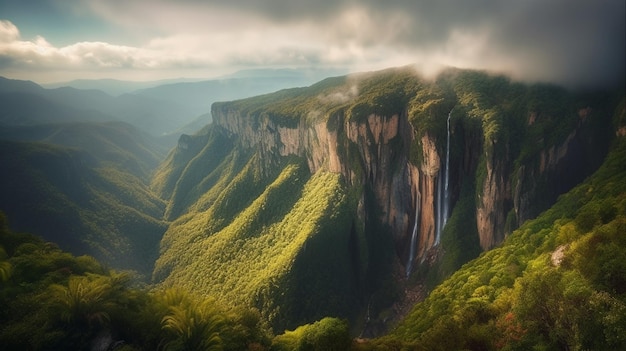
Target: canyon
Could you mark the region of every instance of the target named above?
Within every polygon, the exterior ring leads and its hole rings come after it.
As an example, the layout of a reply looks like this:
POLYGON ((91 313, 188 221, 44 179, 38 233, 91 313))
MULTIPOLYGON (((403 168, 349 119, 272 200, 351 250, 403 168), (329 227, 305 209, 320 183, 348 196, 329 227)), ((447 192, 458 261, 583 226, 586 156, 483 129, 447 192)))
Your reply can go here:
POLYGON ((278 236, 268 242, 271 248, 289 235, 299 235, 291 263, 274 276, 258 282, 241 302, 251 301, 276 328, 290 327, 324 315, 338 315, 357 322, 366 309, 370 318, 385 320, 388 308, 419 281, 440 280, 471 259, 501 243, 517 227, 550 207, 556 199, 592 173, 601 163, 608 149, 612 106, 596 95, 577 95, 555 86, 539 85, 528 86, 479 71, 448 70, 435 81, 424 80, 408 68, 399 68, 325 80, 308 88, 289 89, 254 98, 216 103, 212 107, 213 124, 203 133, 181 136, 178 148, 160 168, 170 189, 161 193, 177 211, 170 218, 174 222, 166 232, 153 277, 166 285, 179 284, 211 294, 225 294, 223 288, 208 282, 193 281, 194 272, 211 267, 206 274, 219 274, 220 267, 235 264, 236 258, 203 256, 201 266, 192 252, 211 252, 216 245, 238 246, 268 235, 278 236), (278 182, 294 162, 305 165, 307 175, 300 174, 294 181, 310 183, 334 173, 332 184, 337 203, 324 202, 324 213, 317 217, 312 231, 294 228, 294 234, 266 231, 294 215, 288 208, 274 219, 253 220, 253 230, 233 227, 248 210, 269 217, 269 209, 255 204, 282 187, 278 182), (335 304, 324 302, 311 291, 341 295, 335 304), (240 179, 255 179, 246 194, 238 193, 240 179), (323 271, 328 264, 343 266, 342 271, 330 276, 323 271), (310 300, 305 309, 290 305, 303 296, 310 300), (308 281, 298 288, 285 286, 304 279, 308 281), (216 213, 230 207, 228 215, 216 213), (202 174, 190 171, 204 169, 202 174), (323 257, 329 262, 316 262, 323 257))

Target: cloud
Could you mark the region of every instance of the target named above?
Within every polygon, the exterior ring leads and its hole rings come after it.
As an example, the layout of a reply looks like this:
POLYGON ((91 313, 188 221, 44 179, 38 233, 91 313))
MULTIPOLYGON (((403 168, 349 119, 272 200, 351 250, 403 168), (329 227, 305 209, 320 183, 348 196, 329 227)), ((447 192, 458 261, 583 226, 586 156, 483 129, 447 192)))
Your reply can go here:
POLYGON ((20 70, 33 70, 42 71, 49 70, 82 71, 118 69, 154 70, 178 67, 194 66, 189 58, 155 48, 118 45, 98 41, 88 42, 80 42, 61 47, 56 47, 51 44, 43 37, 39 36, 31 40, 22 40, 18 29, 14 24, 3 19, 0 23, 0 70, 7 69, 20 70))
POLYGON ((520 79, 556 81, 573 84, 607 81, 624 74, 625 4, 623 0, 478 0, 474 1, 374 0, 324 0, 318 1, 294 0, 247 0, 209 1, 187 0, 174 3, 163 0, 152 1, 114 2, 101 0, 92 3, 92 10, 123 25, 136 26, 139 17, 141 24, 165 32, 172 30, 188 33, 198 31, 227 36, 231 47, 208 42, 215 49, 238 56, 238 62, 289 62, 289 57, 326 64, 343 64, 358 67, 380 67, 388 63, 415 62, 428 67, 450 64, 459 66, 505 71, 520 79), (258 32, 265 47, 245 40, 248 31, 258 32))
POLYGON ((23 58, 28 58, 33 65, 55 64, 84 69, 133 69, 154 72, 161 70, 190 69, 201 70, 263 66, 338 66, 354 70, 367 70, 414 63, 426 70, 436 71, 437 67, 448 65, 466 68, 488 69, 508 73, 518 79, 533 81, 551 81, 573 85, 598 84, 623 79, 624 71, 626 31, 624 15, 626 5, 623 0, 477 0, 471 1, 379 0, 240 0, 218 1, 183 0, 87 1, 74 0, 70 2, 73 14, 88 14, 128 33, 133 33, 134 44, 125 44, 124 37, 110 44, 96 39, 58 48, 35 40, 23 41, 14 25, 5 21, 0 29, 0 42, 10 42, 11 52, 3 45, 0 61, 14 65, 23 58), (39 54, 39 48, 48 54, 39 54))
POLYGON ((359 91, 357 84, 353 84, 348 88, 344 89, 340 89, 330 93, 318 96, 318 98, 322 103, 327 104, 342 104, 352 100, 358 97, 359 91))
POLYGON ((4 21, 0 20, 0 43, 11 42, 17 40, 19 37, 19 31, 16 26, 12 23, 8 21, 4 21))

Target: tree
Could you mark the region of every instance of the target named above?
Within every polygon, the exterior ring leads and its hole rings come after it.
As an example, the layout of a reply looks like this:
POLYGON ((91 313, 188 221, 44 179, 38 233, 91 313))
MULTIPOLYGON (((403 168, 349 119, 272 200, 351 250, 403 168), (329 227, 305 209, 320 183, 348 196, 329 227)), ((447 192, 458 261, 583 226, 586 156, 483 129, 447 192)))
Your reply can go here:
POLYGON ((301 326, 292 331, 287 331, 283 334, 275 337, 272 344, 272 350, 283 350, 338 351, 349 350, 351 342, 348 325, 346 321, 336 318, 327 317, 314 323, 301 326))
POLYGON ((208 299, 198 303, 191 298, 177 293, 171 292, 164 298, 178 303, 169 307, 168 313, 162 320, 162 329, 168 333, 165 340, 164 349, 174 351, 179 350, 196 351, 222 350, 222 340, 219 334, 222 332, 225 320, 223 315, 215 301, 208 299))
POLYGON ((93 327, 99 325, 104 325, 109 322, 110 318, 108 311, 110 304, 106 298, 111 289, 110 283, 106 277, 97 275, 91 275, 87 276, 70 276, 67 286, 54 284, 49 287, 52 293, 53 299, 60 313, 61 319, 68 324, 81 328, 86 326, 93 327))
POLYGON ((581 346, 581 332, 585 324, 590 323, 589 309, 589 300, 593 291, 578 271, 563 271, 556 267, 544 266, 533 272, 528 273, 516 283, 513 312, 517 315, 522 323, 523 328, 528 330, 527 336, 536 336, 537 340, 525 340, 534 343, 544 345, 549 349, 562 350, 574 349, 581 346))

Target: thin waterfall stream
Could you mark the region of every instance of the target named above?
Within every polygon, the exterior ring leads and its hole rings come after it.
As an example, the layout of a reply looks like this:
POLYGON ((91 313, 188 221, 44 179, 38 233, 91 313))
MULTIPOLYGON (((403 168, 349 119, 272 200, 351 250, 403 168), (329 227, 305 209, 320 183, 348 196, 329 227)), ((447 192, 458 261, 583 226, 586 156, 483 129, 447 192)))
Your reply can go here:
POLYGON ((449 178, 450 146, 450 128, 451 110, 448 115, 447 120, 446 156, 443 171, 443 194, 442 191, 442 182, 438 180, 437 203, 437 217, 435 245, 440 244, 441 233, 447 221, 449 214, 449 178))
MULTIPOLYGON (((447 127, 446 154, 444 167, 440 171, 440 176, 437 182, 436 207, 435 224, 436 230, 436 234, 434 246, 440 245, 441 233, 447 222, 449 214, 449 190, 450 146, 450 130, 451 110, 447 117, 447 127)), ((413 262, 415 258, 418 232, 418 224, 420 197, 419 192, 416 197, 414 225, 411 237, 409 255, 405 268, 405 272, 407 279, 410 275, 413 267, 413 262)))
POLYGON ((418 227, 419 211, 420 197, 419 192, 416 197, 415 206, 415 212, 414 225, 410 245, 410 251, 407 263, 405 269, 406 277, 409 277, 412 270, 413 264, 414 258, 415 260, 415 255, 417 240, 418 227))

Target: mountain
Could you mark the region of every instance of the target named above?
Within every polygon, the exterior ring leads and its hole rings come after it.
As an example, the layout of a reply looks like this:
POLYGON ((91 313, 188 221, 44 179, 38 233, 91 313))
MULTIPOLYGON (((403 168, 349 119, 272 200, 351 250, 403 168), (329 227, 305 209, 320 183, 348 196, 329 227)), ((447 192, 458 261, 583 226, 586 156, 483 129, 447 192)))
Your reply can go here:
POLYGON ((418 350, 493 349, 525 350, 534 348, 549 349, 578 349, 617 350, 626 348, 626 340, 622 337, 626 322, 626 207, 626 132, 626 100, 622 100, 613 120, 617 136, 605 161, 598 171, 564 195, 549 209, 536 218, 525 223, 508 237, 503 244, 465 265, 440 285, 422 302, 416 305, 404 320, 387 337, 371 342, 370 349, 385 349, 392 345, 418 350))
POLYGON ((300 85, 304 82, 308 85, 325 78, 329 76, 334 76, 346 74, 346 70, 334 69, 250 69, 240 70, 233 73, 217 77, 212 79, 190 78, 183 78, 167 79, 148 81, 129 81, 114 79, 80 79, 64 82, 40 84, 47 89, 53 89, 65 87, 69 87, 82 90, 99 90, 111 96, 118 96, 128 93, 132 93, 138 90, 147 89, 170 84, 201 82, 202 81, 240 79, 265 79, 272 78, 286 80, 292 80, 300 85))
POLYGON ((0 125, 13 126, 26 126, 44 123, 57 123, 77 121, 102 121, 111 120, 114 118, 95 111, 86 111, 65 106, 51 101, 39 95, 19 92, 0 93, 0 103, 3 107, 0 111, 0 125))
MULTIPOLYGON (((337 71, 329 70, 264 69, 239 71, 220 78, 195 82, 183 82, 163 84, 150 88, 138 90, 132 93, 161 101, 168 101, 190 109, 194 117, 205 115, 211 112, 211 105, 217 101, 224 101, 244 98, 272 92, 282 89, 298 86, 307 86, 337 71)), ((189 118, 186 122, 192 122, 189 118)))
POLYGON ((133 92, 137 90, 155 87, 160 85, 185 82, 190 81, 197 81, 200 79, 188 79, 183 78, 179 79, 172 79, 149 81, 128 81, 113 79, 81 79, 64 82, 42 84, 43 87, 49 89, 53 89, 65 87, 69 87, 82 90, 98 90, 112 96, 117 96, 133 92))
POLYGON ((33 232, 77 254, 90 254, 113 267, 136 270, 145 276, 149 274, 158 255, 158 244, 166 227, 162 219, 165 203, 152 194, 147 184, 153 170, 160 163, 164 152, 153 138, 122 122, 102 123, 74 123, 5 128, 0 129, 0 160, 5 171, 0 175, 0 210, 7 214, 15 230, 33 232))
MULTIPOLYGON (((11 303, 0 319, 19 322, 0 327, 0 338, 19 346, 18 336, 34 334, 26 326, 45 325, 35 340, 70 343, 58 335, 97 336, 95 324, 125 335, 136 349, 146 339, 152 346, 175 339, 173 323, 213 320, 216 305, 228 312, 229 330, 248 341, 229 348, 286 349, 314 347, 319 340, 337 340, 341 349, 532 349, 622 349, 624 325, 624 253, 626 112, 624 91, 571 91, 549 84, 523 84, 487 72, 451 69, 427 80, 408 67, 329 78, 307 87, 286 89, 245 99, 212 104, 212 122, 196 132, 181 135, 166 157, 157 139, 124 122, 37 123, 0 127, 0 160, 7 171, 0 175, 0 207, 16 231, 31 231, 77 254, 91 254, 112 267, 136 270, 145 277, 151 274, 154 291, 124 293, 115 287, 116 276, 87 258, 73 259, 51 245, 28 239, 24 247, 8 235, 0 215, 0 268, 1 300, 11 303), (107 291, 99 308, 111 318, 90 319, 88 333, 68 320, 53 319, 61 303, 55 290, 63 294, 76 286, 90 286, 76 291, 107 291), (21 301, 33 302, 43 312, 20 315, 21 301), (118 313, 120 308, 133 312, 133 322, 118 313), (348 345, 348 325, 352 335, 364 337, 348 345), (194 298, 181 296, 180 291, 193 292, 194 298), (26 301, 13 298, 23 291, 26 301)), ((24 94, 68 109, 59 96, 73 96, 74 88, 36 94, 41 88, 28 82, 13 82, 21 88, 7 94, 24 94)), ((89 92, 75 110, 95 104, 103 92, 89 92)), ((161 98, 141 96, 147 103, 161 98)))
POLYGON ((148 97, 130 94, 113 97, 98 90, 83 90, 67 87, 52 89, 45 89, 32 82, 13 80, 0 77, 0 100, 4 104, 0 116, 0 125, 19 126, 62 122, 111 121, 122 121, 130 123, 141 129, 154 135, 159 136, 175 130, 187 123, 187 119, 195 117, 188 109, 171 102, 154 99, 148 97))
POLYGON ((0 317, 0 340, 5 347, 12 349, 65 350, 87 345, 101 349, 123 347, 130 350, 154 350, 164 345, 191 349, 256 350, 370 350, 393 349, 429 350, 476 350, 579 349, 620 350, 626 347, 623 332, 626 322, 625 283, 626 241, 623 234, 626 223, 626 166, 626 105, 624 100, 615 113, 616 138, 602 167, 585 181, 560 198, 552 208, 512 233, 501 246, 485 253, 463 267, 434 290, 392 333, 376 340, 358 338, 351 341, 346 321, 335 318, 325 318, 275 336, 268 330, 255 311, 244 308, 228 309, 214 300, 175 289, 149 291, 133 285, 129 273, 112 271, 89 256, 76 257, 34 236, 9 230, 5 217, 0 211, 0 301, 3 307, 0 317))
POLYGON ((602 164, 615 131, 610 120, 623 92, 576 93, 548 84, 525 85, 483 72, 449 69, 433 80, 424 79, 409 67, 330 78, 306 88, 295 88, 241 100, 212 104, 213 123, 199 133, 181 136, 176 147, 156 171, 151 188, 167 203, 165 218, 171 222, 161 241, 161 252, 152 277, 163 286, 179 286, 221 299, 226 304, 257 307, 276 331, 332 316, 349 319, 354 332, 377 336, 398 314, 393 303, 432 287, 479 254, 500 245, 513 230, 552 206, 559 196, 579 184, 602 164))
POLYGON ((94 102, 93 94, 98 95, 98 92, 81 92, 71 99, 65 91, 53 92, 49 91, 30 81, 12 80, 0 77, 0 101, 2 105, 0 112, 0 125, 16 126, 33 125, 41 123, 48 123, 78 121, 104 121, 114 119, 101 112, 85 108, 89 102, 94 102), (80 101, 82 105, 67 105, 68 100, 80 101), (83 100, 87 104, 82 104, 83 100))
MULTIPOLYGON (((3 108, 0 112, 0 125, 30 125, 38 123, 47 123, 77 121, 106 121, 117 120, 129 123, 156 136, 176 134, 176 139, 180 132, 193 133, 211 121, 210 112, 212 103, 218 101, 238 99, 257 95, 295 86, 308 86, 328 74, 339 72, 330 70, 312 70, 268 69, 242 71, 216 79, 204 80, 177 79, 146 82, 136 82, 112 80, 81 80, 64 83, 48 84, 46 89, 32 82, 7 79, 0 77, 0 98, 3 108)), ((164 144, 172 139, 164 136, 164 144)))

